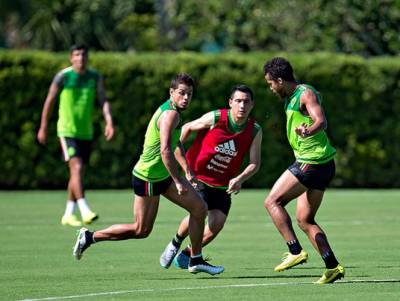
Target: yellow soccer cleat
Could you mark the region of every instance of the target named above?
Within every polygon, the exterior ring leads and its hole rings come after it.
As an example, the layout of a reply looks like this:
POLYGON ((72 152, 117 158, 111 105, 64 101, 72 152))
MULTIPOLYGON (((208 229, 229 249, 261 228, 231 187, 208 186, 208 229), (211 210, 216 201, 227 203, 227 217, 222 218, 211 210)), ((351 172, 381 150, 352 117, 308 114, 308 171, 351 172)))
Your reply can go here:
POLYGON ((61 224, 65 226, 67 225, 69 226, 78 227, 82 226, 82 224, 75 215, 72 214, 72 215, 65 217, 64 215, 61 220, 61 224))
POLYGON ((282 259, 282 263, 275 267, 273 271, 280 272, 289 269, 297 265, 307 262, 308 257, 308 253, 303 250, 299 253, 300 254, 294 255, 289 252, 285 252, 283 257, 282 259))
POLYGON ((322 276, 315 284, 327 284, 332 283, 339 279, 343 278, 345 274, 345 268, 340 265, 339 264, 336 268, 332 269, 328 269, 324 272, 322 276))
POLYGON ((90 211, 89 213, 83 216, 82 217, 83 223, 86 224, 90 224, 99 218, 99 216, 95 213, 90 211))

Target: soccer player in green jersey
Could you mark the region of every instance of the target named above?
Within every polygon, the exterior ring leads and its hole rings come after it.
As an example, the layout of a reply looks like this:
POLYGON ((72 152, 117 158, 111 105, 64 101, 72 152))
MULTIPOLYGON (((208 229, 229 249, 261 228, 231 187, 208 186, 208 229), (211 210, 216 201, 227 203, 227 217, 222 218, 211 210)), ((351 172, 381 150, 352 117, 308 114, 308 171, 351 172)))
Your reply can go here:
POLYGON ((315 221, 315 216, 320 205, 326 188, 334 176, 335 172, 334 158, 336 151, 330 144, 325 131, 327 123, 321 104, 321 98, 319 92, 309 85, 300 84, 295 80, 291 64, 284 58, 276 57, 264 64, 264 76, 267 84, 273 92, 283 100, 287 119, 287 136, 290 144, 293 149, 296 160, 281 176, 275 183, 265 201, 265 206, 277 228, 287 243, 289 250, 284 257, 282 263, 275 267, 275 271, 280 272, 307 261, 308 255, 302 248, 294 231, 291 220, 284 206, 297 197, 296 219, 299 226, 307 235, 313 246, 320 253, 327 269, 316 283, 320 284, 331 283, 345 276, 345 270, 338 262, 329 244, 325 233, 315 221))
POLYGON ((96 242, 111 240, 139 239, 148 237, 152 230, 156 217, 159 205, 160 195, 162 195, 171 201, 189 212, 189 234, 192 245, 192 251, 188 267, 188 271, 192 273, 204 272, 213 275, 221 273, 225 269, 221 266, 213 266, 204 261, 201 253, 204 222, 207 212, 207 206, 200 196, 185 177, 180 175, 174 152, 177 147, 184 154, 183 146, 179 141, 181 130, 178 126, 180 122, 180 115, 189 105, 192 97, 194 82, 189 74, 181 73, 172 80, 170 88, 170 98, 161 105, 153 115, 147 129, 142 153, 133 170, 133 186, 135 194, 133 207, 134 211, 134 222, 129 224, 117 224, 98 231, 92 232, 85 228, 81 229, 74 247, 73 254, 77 260, 81 259, 83 252, 91 245, 96 242))
POLYGON ((45 144, 47 140, 47 135, 48 121, 58 95, 59 95, 59 107, 57 127, 57 134, 59 138, 65 162, 68 162, 70 175, 68 185, 68 198, 64 215, 61 220, 62 225, 81 226, 81 222, 74 213, 77 204, 80 211, 83 223, 90 224, 99 217, 89 207, 84 192, 83 183, 84 169, 89 160, 90 154, 91 142, 93 138, 93 129, 92 114, 96 98, 102 108, 103 113, 106 124, 104 134, 107 142, 114 136, 114 130, 110 107, 109 103, 106 98, 103 80, 99 73, 92 69, 87 67, 88 59, 88 48, 83 45, 75 45, 71 47, 70 60, 71 66, 60 71, 55 77, 49 89, 43 108, 40 128, 37 135, 38 140, 41 144, 45 144))

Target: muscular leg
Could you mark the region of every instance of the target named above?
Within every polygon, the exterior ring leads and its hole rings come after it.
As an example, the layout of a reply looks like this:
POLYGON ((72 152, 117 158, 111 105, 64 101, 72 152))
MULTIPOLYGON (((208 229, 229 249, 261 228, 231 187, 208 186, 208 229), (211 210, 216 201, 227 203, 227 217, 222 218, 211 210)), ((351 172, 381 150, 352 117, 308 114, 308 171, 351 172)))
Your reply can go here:
MULTIPOLYGON (((227 216, 221 211, 216 209, 208 211, 208 222, 205 226, 202 242, 203 247, 210 243, 218 234, 224 226, 227 216)), ((189 233, 189 215, 182 220, 177 232, 181 237, 186 237, 189 233)))
POLYGON ((208 222, 205 228, 203 239, 202 243, 203 247, 210 243, 211 241, 215 239, 218 234, 222 229, 224 226, 227 216, 221 211, 216 209, 214 210, 210 210, 208 213, 208 222))
POLYGON ((317 224, 315 220, 315 216, 323 198, 324 192, 320 190, 310 189, 302 194, 298 199, 296 213, 297 222, 299 226, 307 235, 313 246, 321 255, 326 253, 332 251, 330 247, 326 236, 321 227, 317 224))
POLYGON ((84 165, 81 158, 77 157, 73 157, 68 162, 70 174, 68 185, 68 198, 71 200, 77 200, 84 197, 83 182, 84 169, 84 165))
POLYGON ((287 243, 289 241, 298 240, 293 229, 291 219, 288 213, 284 207, 292 200, 296 198, 306 191, 308 189, 297 180, 297 179, 290 171, 286 170, 276 182, 271 190, 264 203, 264 205, 271 217, 273 222, 287 243))
POLYGON ((176 204, 187 210, 190 214, 188 224, 189 234, 192 246, 192 254, 195 255, 200 254, 202 249, 201 245, 204 228, 204 222, 207 212, 207 205, 198 194, 190 184, 190 183, 184 180, 185 185, 187 189, 187 192, 181 195, 179 195, 174 183, 172 183, 163 195, 176 204))
POLYGON ((158 210, 159 202, 159 196, 143 197, 135 195, 134 204, 134 223, 128 224, 119 224, 113 225, 103 230, 95 231, 93 237, 95 241, 114 240, 120 240, 145 238, 151 233, 158 210))

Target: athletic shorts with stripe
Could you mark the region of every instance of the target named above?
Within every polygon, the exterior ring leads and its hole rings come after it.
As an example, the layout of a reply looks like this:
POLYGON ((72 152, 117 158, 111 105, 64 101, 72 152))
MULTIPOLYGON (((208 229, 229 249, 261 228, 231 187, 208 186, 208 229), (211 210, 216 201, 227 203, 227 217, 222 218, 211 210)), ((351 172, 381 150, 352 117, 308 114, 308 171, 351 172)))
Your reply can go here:
POLYGON ((168 188, 172 182, 172 178, 170 176, 166 179, 156 182, 151 182, 143 180, 137 177, 133 176, 132 182, 133 186, 134 192, 136 195, 144 197, 153 196, 157 196, 163 194, 168 188))
POLYGON ((303 185, 310 189, 315 189, 323 191, 325 190, 333 178, 335 174, 335 163, 333 159, 323 164, 312 164, 302 163, 295 161, 288 169, 299 181, 303 185))
POLYGON ((59 137, 62 151, 62 155, 65 162, 67 162, 73 157, 78 157, 82 159, 82 160, 85 164, 89 162, 91 151, 91 147, 92 141, 90 140, 83 140, 75 138, 65 137, 59 137))

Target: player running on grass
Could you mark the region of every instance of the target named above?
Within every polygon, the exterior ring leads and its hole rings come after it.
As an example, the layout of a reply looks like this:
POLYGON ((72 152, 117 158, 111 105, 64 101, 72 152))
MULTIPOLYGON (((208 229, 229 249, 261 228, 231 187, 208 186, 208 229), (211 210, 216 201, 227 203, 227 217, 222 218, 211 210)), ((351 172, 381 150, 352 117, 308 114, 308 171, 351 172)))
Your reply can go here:
MULTIPOLYGON (((184 125, 182 129, 181 142, 185 141, 192 132, 198 131, 198 135, 186 155, 188 165, 184 168, 187 179, 192 179, 195 175, 199 181, 198 189, 208 206, 208 222, 204 231, 202 243, 203 247, 212 241, 222 229, 226 221, 231 205, 231 193, 238 193, 241 188, 242 183, 248 179, 258 171, 260 164, 260 154, 262 135, 262 130, 253 118, 248 118, 254 105, 253 94, 249 87, 240 84, 232 90, 229 101, 230 109, 222 109, 210 112, 195 120, 184 125), (240 168, 244 158, 249 152, 249 162, 246 168, 239 174, 240 168)), ((189 215, 182 220, 175 236, 160 257, 160 265, 168 269, 174 259, 174 266, 184 269, 188 268, 191 246, 187 247, 176 256, 183 241, 189 235, 189 215)), ((180 154, 179 161, 185 166, 186 161, 180 154)))
POLYGON ((146 238, 151 233, 157 213, 161 194, 171 201, 189 211, 189 228, 192 250, 188 268, 189 272, 194 273, 203 272, 213 275, 222 273, 224 268, 220 266, 213 266, 204 261, 201 251, 202 247, 201 243, 207 209, 206 204, 192 186, 190 182, 179 174, 176 160, 174 156, 174 151, 176 147, 183 149, 179 141, 181 131, 177 129, 180 119, 180 115, 189 105, 192 97, 194 81, 188 74, 179 74, 171 81, 170 92, 170 98, 158 108, 151 119, 146 132, 143 152, 133 170, 133 186, 135 194, 134 203, 134 222, 130 224, 118 224, 99 231, 91 232, 83 227, 80 231, 73 252, 77 260, 81 259, 83 253, 92 243, 109 240, 121 240, 146 238))
POLYGON ((297 222, 300 228, 306 233, 314 248, 320 253, 327 269, 316 283, 321 284, 331 283, 345 276, 345 270, 338 262, 329 244, 325 234, 315 220, 315 216, 322 201, 325 189, 335 175, 335 165, 334 158, 336 151, 330 144, 325 131, 327 123, 321 104, 320 94, 311 86, 298 83, 294 78, 292 66, 287 60, 277 57, 267 62, 264 66, 264 74, 266 82, 274 93, 284 100, 287 119, 287 137, 296 157, 296 161, 281 176, 275 183, 265 201, 265 206, 277 228, 287 243, 289 250, 285 255, 282 263, 275 267, 275 271, 280 272, 307 261, 308 255, 302 248, 293 229, 290 217, 284 206, 294 199, 298 197, 296 213, 297 222))

